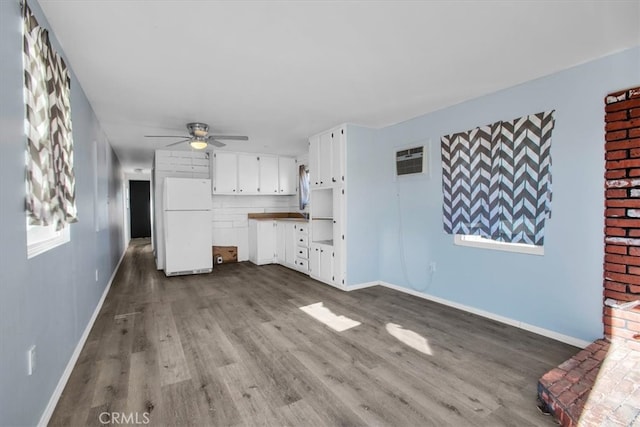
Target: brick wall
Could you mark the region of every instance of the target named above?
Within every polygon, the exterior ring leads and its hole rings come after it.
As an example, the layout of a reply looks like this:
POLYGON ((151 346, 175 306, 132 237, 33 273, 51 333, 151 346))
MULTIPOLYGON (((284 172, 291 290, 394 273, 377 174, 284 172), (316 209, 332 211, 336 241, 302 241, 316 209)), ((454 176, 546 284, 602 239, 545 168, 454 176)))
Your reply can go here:
POLYGON ((606 160, 605 183, 605 248, 604 271, 604 307, 603 316, 605 336, 612 339, 621 339, 632 343, 640 349, 640 306, 629 308, 620 307, 623 303, 640 300, 640 87, 610 94, 605 99, 606 160))

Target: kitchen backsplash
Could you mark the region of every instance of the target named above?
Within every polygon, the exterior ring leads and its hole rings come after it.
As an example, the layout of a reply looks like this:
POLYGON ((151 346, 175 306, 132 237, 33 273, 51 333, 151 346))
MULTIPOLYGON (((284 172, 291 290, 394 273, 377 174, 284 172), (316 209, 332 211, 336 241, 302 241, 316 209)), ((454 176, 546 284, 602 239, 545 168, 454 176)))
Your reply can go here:
POLYGON ((297 195, 287 196, 254 196, 212 195, 213 246, 238 246, 238 261, 248 261, 248 221, 247 214, 252 213, 283 212, 300 212, 297 195))

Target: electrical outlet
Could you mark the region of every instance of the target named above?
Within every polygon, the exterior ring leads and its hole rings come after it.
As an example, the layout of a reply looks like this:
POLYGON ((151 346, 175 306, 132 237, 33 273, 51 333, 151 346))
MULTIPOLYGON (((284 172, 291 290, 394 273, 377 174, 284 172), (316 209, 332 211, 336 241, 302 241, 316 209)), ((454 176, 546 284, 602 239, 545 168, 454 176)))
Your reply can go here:
POLYGON ((27 354, 27 359, 28 375, 32 375, 34 372, 36 368, 36 347, 37 346, 33 345, 28 349, 27 354))
POLYGON ((97 268, 95 271, 95 281, 97 282, 99 279, 99 273, 97 268))
POLYGON ((435 273, 436 271, 436 263, 435 261, 431 261, 429 264, 429 272, 431 273, 435 273))

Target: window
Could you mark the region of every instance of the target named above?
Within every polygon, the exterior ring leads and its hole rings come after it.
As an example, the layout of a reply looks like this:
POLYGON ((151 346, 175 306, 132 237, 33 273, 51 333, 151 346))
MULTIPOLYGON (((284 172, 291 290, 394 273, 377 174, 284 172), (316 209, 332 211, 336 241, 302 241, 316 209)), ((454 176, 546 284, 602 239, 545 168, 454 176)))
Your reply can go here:
POLYGON ((32 257, 68 241, 70 237, 69 224, 77 221, 77 211, 75 197, 75 178, 73 166, 73 145, 70 104, 70 74, 63 60, 52 48, 47 30, 40 26, 25 1, 22 5, 23 11, 23 52, 26 152, 26 212, 27 256, 32 257))
POLYGON ((521 249, 525 246, 514 246, 510 244, 520 244, 543 247, 545 224, 551 213, 551 133, 554 127, 553 110, 530 115, 507 121, 502 121, 469 130, 441 137, 443 205, 443 228, 449 234, 471 236, 477 236, 483 240, 472 238, 457 239, 457 244, 505 250, 521 249))
POLYGON ((309 202, 309 172, 304 164, 299 166, 299 180, 298 187, 299 191, 298 194, 299 202, 299 206, 300 210, 304 210, 307 206, 309 202))
POLYGON ((29 225, 27 221, 27 254, 28 258, 32 258, 49 250, 70 241, 70 227, 67 225, 59 231, 54 225, 44 226, 37 226, 29 225))
POLYGON ((544 255, 544 247, 530 244, 502 242, 485 238, 477 235, 464 235, 456 234, 454 237, 454 244, 456 245, 495 250, 528 254, 535 255, 544 255))

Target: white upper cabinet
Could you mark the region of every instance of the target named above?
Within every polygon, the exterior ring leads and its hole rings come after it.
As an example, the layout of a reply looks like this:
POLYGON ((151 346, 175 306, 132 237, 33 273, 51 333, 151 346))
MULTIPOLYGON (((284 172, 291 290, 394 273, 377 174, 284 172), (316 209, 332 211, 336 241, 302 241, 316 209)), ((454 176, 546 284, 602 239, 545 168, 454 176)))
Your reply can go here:
POLYGON ((286 157, 279 157, 278 160, 279 182, 279 195, 291 195, 296 194, 298 175, 297 163, 294 158, 286 157))
POLYGON ((309 169, 310 187, 316 187, 320 185, 319 173, 319 169, 320 158, 319 154, 320 150, 320 139, 319 135, 315 135, 309 139, 309 169))
POLYGON ((239 194, 259 194, 259 162, 257 154, 248 154, 240 153, 238 156, 238 190, 239 194))
POLYGON ((280 194, 279 187, 278 156, 259 155, 259 193, 265 195, 275 195, 280 194))
POLYGON ((216 152, 213 156, 212 167, 213 165, 213 194, 237 194, 238 180, 238 167, 237 154, 235 153, 223 152, 216 152))
POLYGON ((251 153, 243 153, 216 151, 212 157, 211 165, 213 172, 213 194, 240 195, 291 195, 296 194, 297 171, 295 158, 267 154, 251 153))
POLYGON ((344 128, 337 128, 317 135, 310 138, 309 153, 309 159, 310 181, 311 187, 323 187, 332 186, 344 182, 344 140, 345 142, 344 128))
POLYGON ((318 172, 319 186, 328 186, 332 184, 332 143, 331 132, 327 132, 320 135, 318 158, 318 172))
POLYGON ((331 166, 331 183, 339 183, 344 182, 344 166, 345 158, 344 154, 345 150, 345 142, 344 127, 339 129, 336 129, 331 132, 331 153, 332 157, 331 166))

